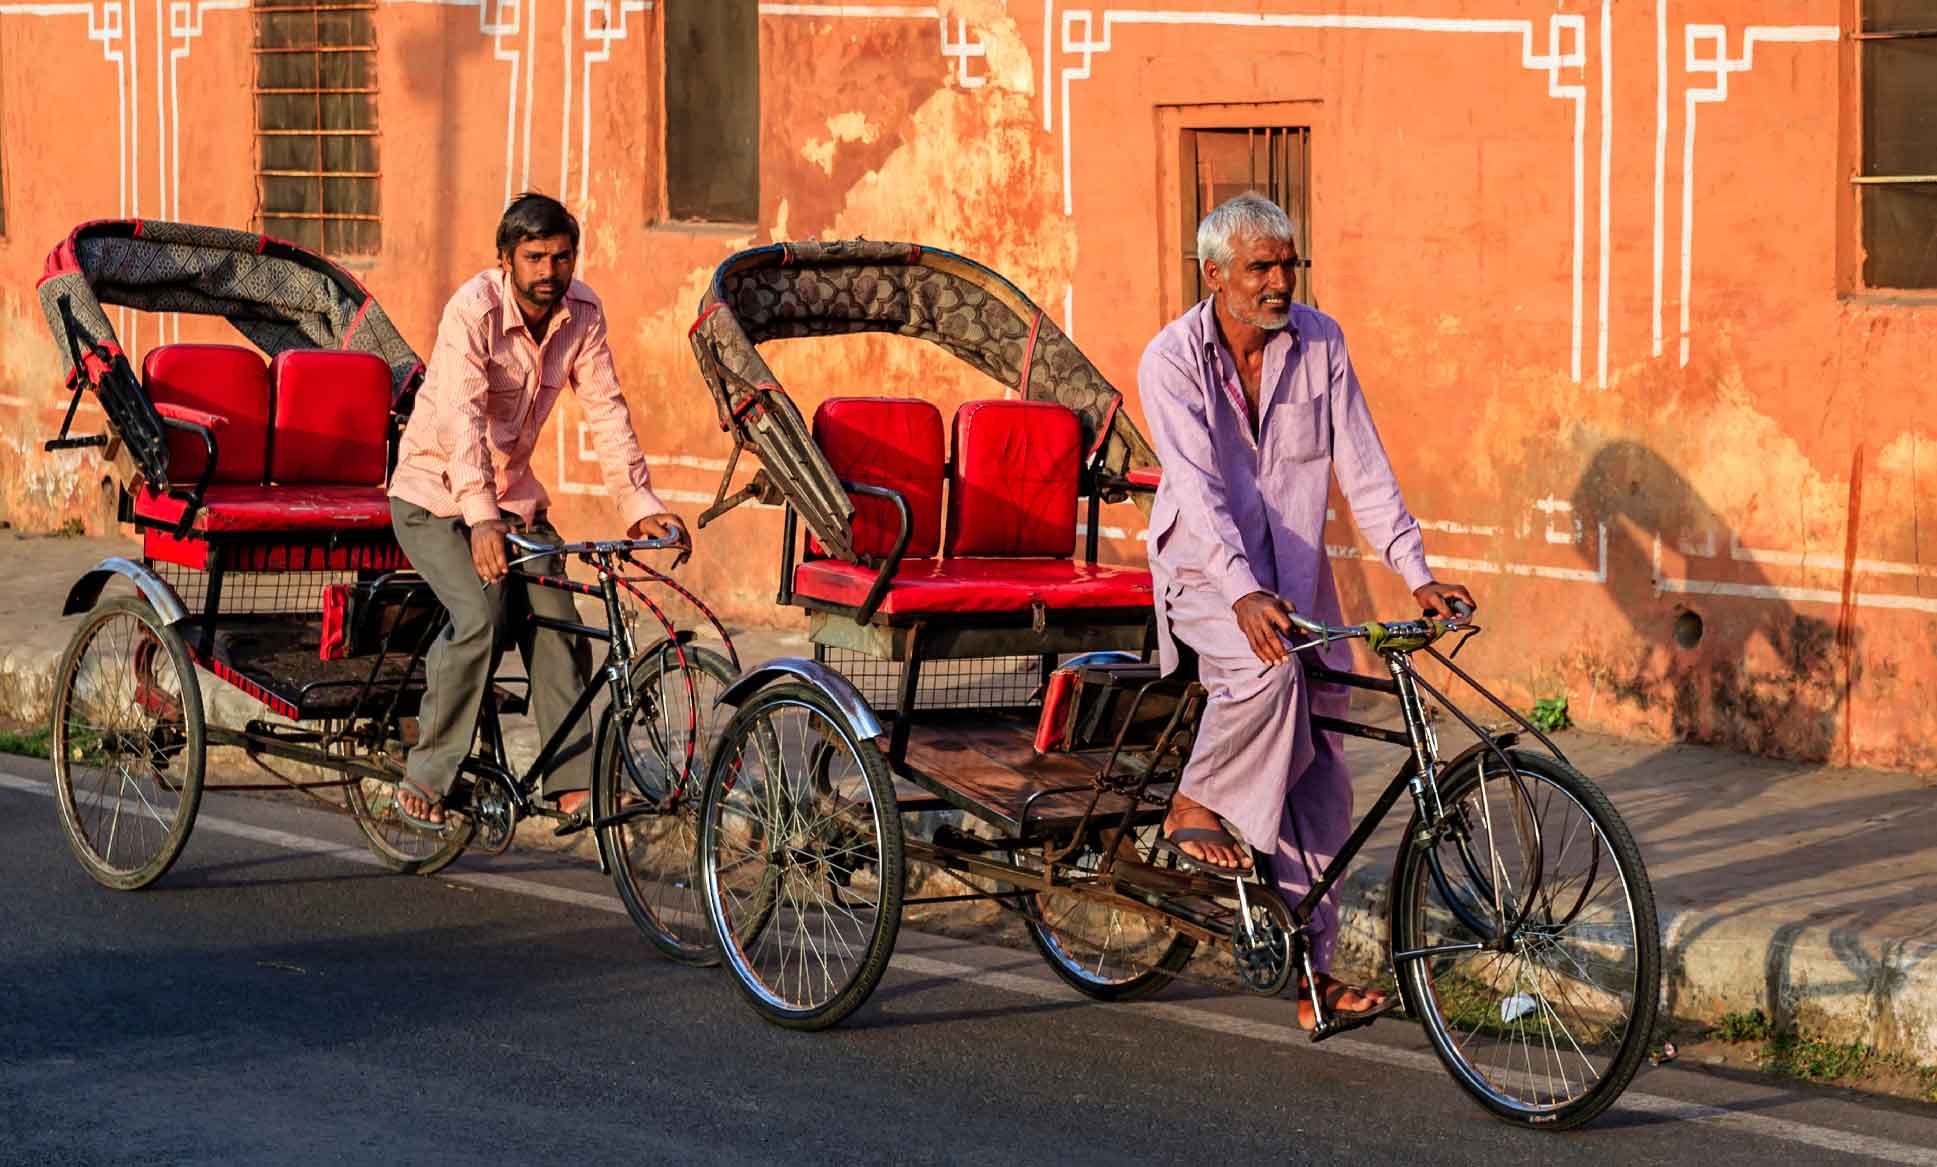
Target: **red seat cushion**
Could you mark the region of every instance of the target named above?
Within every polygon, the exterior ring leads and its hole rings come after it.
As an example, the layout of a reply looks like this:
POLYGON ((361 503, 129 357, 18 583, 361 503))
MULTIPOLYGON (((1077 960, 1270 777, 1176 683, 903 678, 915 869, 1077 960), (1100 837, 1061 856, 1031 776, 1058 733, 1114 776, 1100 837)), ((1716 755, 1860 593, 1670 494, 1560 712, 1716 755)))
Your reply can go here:
MULTIPOLYGON (((903 562, 878 611, 885 614, 1028 612, 1037 601, 1052 610, 1128 610, 1146 614, 1154 603, 1151 576, 1148 570, 1059 559, 945 559, 903 562)), ((876 570, 829 559, 800 563, 795 572, 795 591, 800 597, 855 607, 864 601, 875 580, 876 570)))
MULTIPOLYGON (((226 418, 226 423, 217 434, 217 465, 213 483, 261 483, 266 476, 270 417, 270 386, 263 357, 249 348, 217 344, 170 344, 150 349, 143 362, 142 381, 151 401, 176 405, 226 418)), ((168 473, 172 484, 193 485, 204 469, 206 454, 200 438, 171 428, 166 431, 169 451, 168 473)))
MULTIPOLYGON (((839 478, 898 490, 906 498, 912 513, 912 534, 905 554, 909 559, 934 557, 940 547, 945 451, 941 413, 931 402, 902 398, 839 397, 826 400, 816 411, 813 423, 814 439, 839 478)), ((892 502, 853 494, 856 507, 853 525, 854 548, 860 553, 883 558, 891 552, 901 524, 892 502)), ((816 542, 814 553, 824 553, 816 542)))
POLYGON ((1051 557, 1065 560, 1074 553, 1078 482, 1081 460, 1081 430, 1076 414, 1061 404, 1010 400, 968 402, 958 409, 954 423, 954 467, 945 550, 947 556, 1051 557))
MULTIPOLYGON (((389 528, 391 521, 389 499, 383 486, 332 485, 274 486, 237 484, 210 487, 192 522, 192 529, 207 533, 368 531, 389 528)), ((172 525, 180 520, 185 504, 182 500, 143 489, 136 494, 134 509, 139 518, 172 525)))
POLYGON ((288 350, 277 355, 269 369, 273 388, 273 423, 268 478, 277 483, 304 484, 314 483, 371 485, 383 483, 387 467, 387 435, 392 383, 390 366, 375 354, 329 350, 288 350))

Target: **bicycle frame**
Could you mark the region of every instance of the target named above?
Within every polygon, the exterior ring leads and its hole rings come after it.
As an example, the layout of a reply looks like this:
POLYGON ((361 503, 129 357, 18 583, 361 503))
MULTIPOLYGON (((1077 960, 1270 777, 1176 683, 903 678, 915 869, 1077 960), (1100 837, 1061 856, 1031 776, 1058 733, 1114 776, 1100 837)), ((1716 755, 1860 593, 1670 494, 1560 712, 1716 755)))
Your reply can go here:
MULTIPOLYGON (((1128 801, 1122 812, 1097 810, 1116 765, 1116 750, 1098 780, 1089 811, 1060 848, 1053 843, 1025 844, 1021 838, 948 844, 909 842, 910 853, 954 872, 979 875, 1035 891, 1061 890, 1108 899, 1127 909, 1160 918, 1183 933, 1214 942, 1233 940, 1231 931, 1173 899, 1214 894, 1226 898, 1260 877, 1254 874, 1241 879, 1159 868, 1118 858, 1145 804, 1169 801, 1149 794, 1149 788, 1176 775, 1158 776, 1163 756, 1174 748, 1181 721, 1201 710, 1201 689, 1192 684, 1172 724, 1151 751, 1150 762, 1134 787, 1116 789, 1128 801), (1085 871, 1066 861, 1082 851, 1085 838, 1098 839, 1096 866, 1085 871), (1036 870, 1016 864, 1015 854, 1034 850, 1043 860, 1036 870)), ((1305 895, 1288 907, 1294 930, 1301 934, 1404 794, 1409 794, 1426 842, 1457 826, 1440 800, 1439 779, 1482 753, 1496 756, 1517 788, 1525 789, 1507 751, 1519 740, 1518 731, 1490 734, 1418 673, 1410 649, 1382 652, 1389 676, 1379 677, 1332 669, 1313 660, 1287 662, 1283 667, 1304 667, 1307 683, 1340 685, 1390 695, 1399 701, 1405 729, 1398 730, 1347 719, 1314 715, 1311 728, 1407 747, 1408 756, 1305 895), (1479 740, 1444 762, 1424 702, 1429 696, 1454 715, 1479 740)), ((1552 740, 1429 644, 1422 649, 1468 687, 1541 742, 1560 761, 1566 758, 1552 740)), ((1479 943, 1392 952, 1395 964, 1455 951, 1471 951, 1488 946, 1479 943)), ((1531 840, 1535 884, 1518 892, 1523 905, 1533 902, 1542 866, 1537 825, 1531 840)), ((988 898, 1021 911, 1014 892, 904 900, 905 904, 964 898, 988 898)), ((1523 913, 1487 942, 1501 944, 1525 920, 1523 913)), ((1308 978, 1311 973, 1309 945, 1299 946, 1308 978)), ((1322 1003, 1316 1003, 1321 1034, 1325 1027, 1322 1003)), ((1313 640, 1294 649, 1315 648, 1327 640, 1313 640)))

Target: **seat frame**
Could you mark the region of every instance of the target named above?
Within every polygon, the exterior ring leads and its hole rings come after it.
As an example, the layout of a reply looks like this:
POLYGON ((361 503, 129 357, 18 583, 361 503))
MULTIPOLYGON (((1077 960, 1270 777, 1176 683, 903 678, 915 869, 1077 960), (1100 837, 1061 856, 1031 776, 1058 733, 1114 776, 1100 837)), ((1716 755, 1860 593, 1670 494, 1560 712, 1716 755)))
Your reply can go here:
MULTIPOLYGON (((1147 659, 1156 648, 1155 608, 1071 609, 1034 605, 1027 611, 954 613, 945 612, 887 613, 879 610, 902 563, 913 529, 913 511, 901 491, 841 478, 841 484, 848 492, 886 500, 894 506, 901 527, 887 557, 859 556, 862 563, 877 570, 875 581, 861 605, 845 605, 798 594, 794 586, 795 565, 811 558, 799 532, 799 517, 791 502, 785 505, 777 603, 804 608, 810 615, 810 635, 816 660, 825 663, 830 646, 901 662, 887 758, 895 773, 908 772, 907 754, 923 662, 989 656, 1036 656, 1043 685, 1056 668, 1061 653, 1124 650, 1147 659)), ((1079 473, 1078 497, 1087 499, 1087 530, 1083 548, 1084 562, 1097 564, 1102 502, 1126 500, 1132 493, 1154 493, 1155 484, 1112 475, 1102 467, 1100 448, 1079 473)))

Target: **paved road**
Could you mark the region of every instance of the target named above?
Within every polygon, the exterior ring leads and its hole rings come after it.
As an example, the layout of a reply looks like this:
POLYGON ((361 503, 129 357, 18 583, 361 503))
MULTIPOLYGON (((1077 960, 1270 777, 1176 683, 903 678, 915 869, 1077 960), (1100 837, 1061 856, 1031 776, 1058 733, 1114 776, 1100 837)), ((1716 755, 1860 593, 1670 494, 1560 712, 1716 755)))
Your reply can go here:
POLYGON ((1926 1108, 1671 1067, 1644 1073, 1620 1106, 1587 1131, 1559 1136, 1506 1128, 1470 1105, 1431 1059, 1417 1028, 1394 1022, 1314 1048, 1282 1027, 1285 1003, 1179 991, 1154 1004, 1109 1007, 1078 1001, 1028 954, 910 933, 876 999, 836 1032, 801 1036, 759 1023, 719 972, 678 968, 651 955, 594 871, 517 853, 422 880, 383 875, 369 864, 347 819, 287 802, 211 795, 185 857, 157 888, 133 895, 99 890, 72 863, 55 821, 43 765, 0 760, 0 1068, 0 1164, 608 1162, 963 1163, 1703 1163, 1703 1167, 1869 1161, 1937 1164, 1937 1115, 1926 1108))

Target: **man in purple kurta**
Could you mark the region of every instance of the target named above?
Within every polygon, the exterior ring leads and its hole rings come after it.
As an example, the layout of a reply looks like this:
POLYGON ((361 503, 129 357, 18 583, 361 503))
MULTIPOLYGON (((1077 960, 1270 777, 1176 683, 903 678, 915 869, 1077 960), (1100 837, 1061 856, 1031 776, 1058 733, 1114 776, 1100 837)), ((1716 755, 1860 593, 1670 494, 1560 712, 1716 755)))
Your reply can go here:
MULTIPOLYGON (((1297 902, 1351 831, 1351 788, 1337 736, 1311 732, 1310 715, 1343 713, 1345 692, 1336 686, 1312 687, 1282 638, 1291 631, 1287 610, 1336 624, 1342 617, 1324 543, 1329 482, 1335 476, 1360 530, 1430 613, 1450 615, 1453 596, 1472 603, 1466 589, 1433 581, 1417 522, 1409 515, 1356 378, 1337 322, 1291 299, 1298 265, 1290 221, 1281 209, 1257 195, 1244 195, 1213 210, 1199 230, 1199 254, 1211 296, 1165 327, 1147 347, 1138 372, 1142 403, 1163 470, 1149 525, 1149 557, 1155 584, 1161 666, 1176 667, 1179 640, 1195 651, 1209 701, 1165 829, 1176 850, 1213 871, 1249 867, 1250 859, 1218 821, 1228 821, 1244 844, 1266 856, 1288 902, 1297 902)), ((1318 989, 1332 1014, 1372 1017, 1391 1005, 1383 993, 1347 988, 1326 975, 1318 989)), ((1314 968, 1328 970, 1337 931, 1337 907, 1328 897, 1315 914, 1310 935, 1314 968)))

